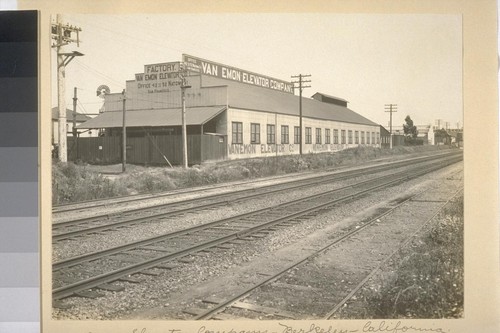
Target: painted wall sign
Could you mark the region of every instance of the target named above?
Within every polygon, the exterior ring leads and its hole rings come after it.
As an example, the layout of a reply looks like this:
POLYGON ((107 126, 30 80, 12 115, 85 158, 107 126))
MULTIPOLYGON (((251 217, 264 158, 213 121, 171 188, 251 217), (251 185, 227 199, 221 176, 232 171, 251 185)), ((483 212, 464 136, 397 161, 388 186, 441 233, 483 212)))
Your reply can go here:
POLYGON ((260 144, 228 144, 228 153, 231 155, 253 155, 258 152, 261 154, 292 153, 294 152, 294 144, 260 144))
POLYGON ((261 87, 292 94, 294 93, 293 88, 293 84, 289 82, 254 73, 244 70, 210 61, 189 55, 183 54, 183 61, 188 69, 199 73, 224 79, 261 87))
POLYGON ((182 82, 179 76, 180 62, 167 62, 169 63, 150 64, 144 66, 144 73, 135 74, 135 79, 138 90, 150 93, 155 92, 161 92, 166 91, 170 88, 180 86, 182 82))

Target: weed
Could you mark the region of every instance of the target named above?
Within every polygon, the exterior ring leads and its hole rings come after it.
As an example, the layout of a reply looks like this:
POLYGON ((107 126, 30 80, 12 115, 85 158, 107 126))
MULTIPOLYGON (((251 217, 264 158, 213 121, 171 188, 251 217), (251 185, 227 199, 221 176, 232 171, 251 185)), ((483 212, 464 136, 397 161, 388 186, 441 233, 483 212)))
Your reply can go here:
POLYGON ((463 196, 461 199, 448 206, 442 213, 438 224, 431 228, 425 236, 413 242, 411 249, 402 250, 399 255, 401 260, 391 268, 397 273, 383 282, 383 287, 377 292, 367 296, 367 308, 372 310, 367 317, 382 318, 459 318, 463 316, 463 290, 464 286, 463 255, 463 196))
POLYGON ((99 173, 109 169, 119 173, 119 165, 105 166, 94 166, 70 163, 54 163, 52 172, 53 204, 109 197, 126 194, 162 191, 178 188, 182 188, 264 177, 337 167, 347 165, 352 165, 375 158, 379 156, 405 154, 419 151, 436 149, 432 146, 418 147, 396 147, 392 150, 361 146, 333 153, 275 156, 267 158, 258 158, 204 163, 187 169, 177 168, 154 168, 135 166, 127 166, 127 172, 112 180, 99 173))

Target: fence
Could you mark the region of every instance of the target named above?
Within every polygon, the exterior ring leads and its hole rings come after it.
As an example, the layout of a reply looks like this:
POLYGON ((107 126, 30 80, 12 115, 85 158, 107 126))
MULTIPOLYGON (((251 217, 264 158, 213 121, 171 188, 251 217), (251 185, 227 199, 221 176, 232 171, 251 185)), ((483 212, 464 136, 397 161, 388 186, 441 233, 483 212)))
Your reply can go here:
MULTIPOLYGON (((182 137, 177 135, 160 135, 158 136, 133 137, 127 138, 127 163, 136 164, 151 164, 156 165, 163 164, 167 164, 166 158, 173 165, 178 165, 182 164, 182 137)), ((68 137, 68 159, 72 161, 80 161, 95 164, 109 164, 120 163, 122 160, 122 141, 120 136, 107 136, 101 137, 80 138, 76 140, 72 137, 68 137)), ((189 164, 198 164, 204 161, 211 160, 221 160, 227 158, 226 141, 225 136, 202 135, 189 135, 187 139, 188 153, 188 160, 189 164)))

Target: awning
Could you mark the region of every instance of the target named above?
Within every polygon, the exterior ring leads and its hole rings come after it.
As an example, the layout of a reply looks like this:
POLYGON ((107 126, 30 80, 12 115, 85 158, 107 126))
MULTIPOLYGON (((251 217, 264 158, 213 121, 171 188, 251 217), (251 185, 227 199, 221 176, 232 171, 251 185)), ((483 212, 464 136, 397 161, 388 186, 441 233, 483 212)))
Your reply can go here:
MULTIPOLYGON (((138 110, 126 110, 126 127, 151 127, 178 126, 182 125, 182 108, 173 108, 171 109, 160 109, 138 110)), ((75 128, 80 129, 113 128, 122 127, 123 123, 123 115, 121 111, 107 111, 75 128)), ((212 106, 210 107, 194 107, 186 108, 186 125, 201 125, 212 119, 219 114, 226 110, 226 106, 212 106)))

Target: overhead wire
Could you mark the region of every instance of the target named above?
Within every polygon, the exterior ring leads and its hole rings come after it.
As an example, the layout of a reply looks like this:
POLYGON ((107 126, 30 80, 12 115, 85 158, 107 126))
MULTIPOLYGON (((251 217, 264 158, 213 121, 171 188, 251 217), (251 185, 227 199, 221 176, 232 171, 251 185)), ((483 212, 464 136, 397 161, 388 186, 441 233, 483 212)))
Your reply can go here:
MULTIPOLYGON (((146 31, 156 31, 158 27, 155 25, 145 23, 144 20, 134 20, 134 27, 139 26, 145 28, 146 32, 137 36, 115 29, 109 28, 114 25, 108 21, 113 20, 122 24, 130 25, 130 21, 125 20, 130 16, 115 15, 111 15, 106 17, 107 23, 105 27, 89 20, 79 22, 83 25, 89 24, 95 27, 99 33, 106 31, 113 35, 120 35, 126 37, 125 39, 113 38, 113 41, 128 45, 129 47, 137 48, 137 43, 132 42, 129 40, 135 40, 141 42, 141 47, 145 47, 154 52, 160 52, 166 49, 173 50, 182 53, 186 51, 172 46, 176 44, 180 45, 184 44, 194 46, 198 48, 203 48, 209 50, 213 53, 221 54, 221 57, 226 57, 228 52, 234 55, 232 56, 245 62, 249 60, 249 56, 244 56, 231 50, 225 49, 222 53, 220 48, 212 47, 202 43, 198 40, 191 40, 188 34, 181 39, 177 39, 174 35, 169 35, 168 38, 159 38, 152 34, 147 34, 146 31)), ((270 68, 265 62, 260 65, 265 68, 265 70, 274 72, 279 64, 270 68)))

